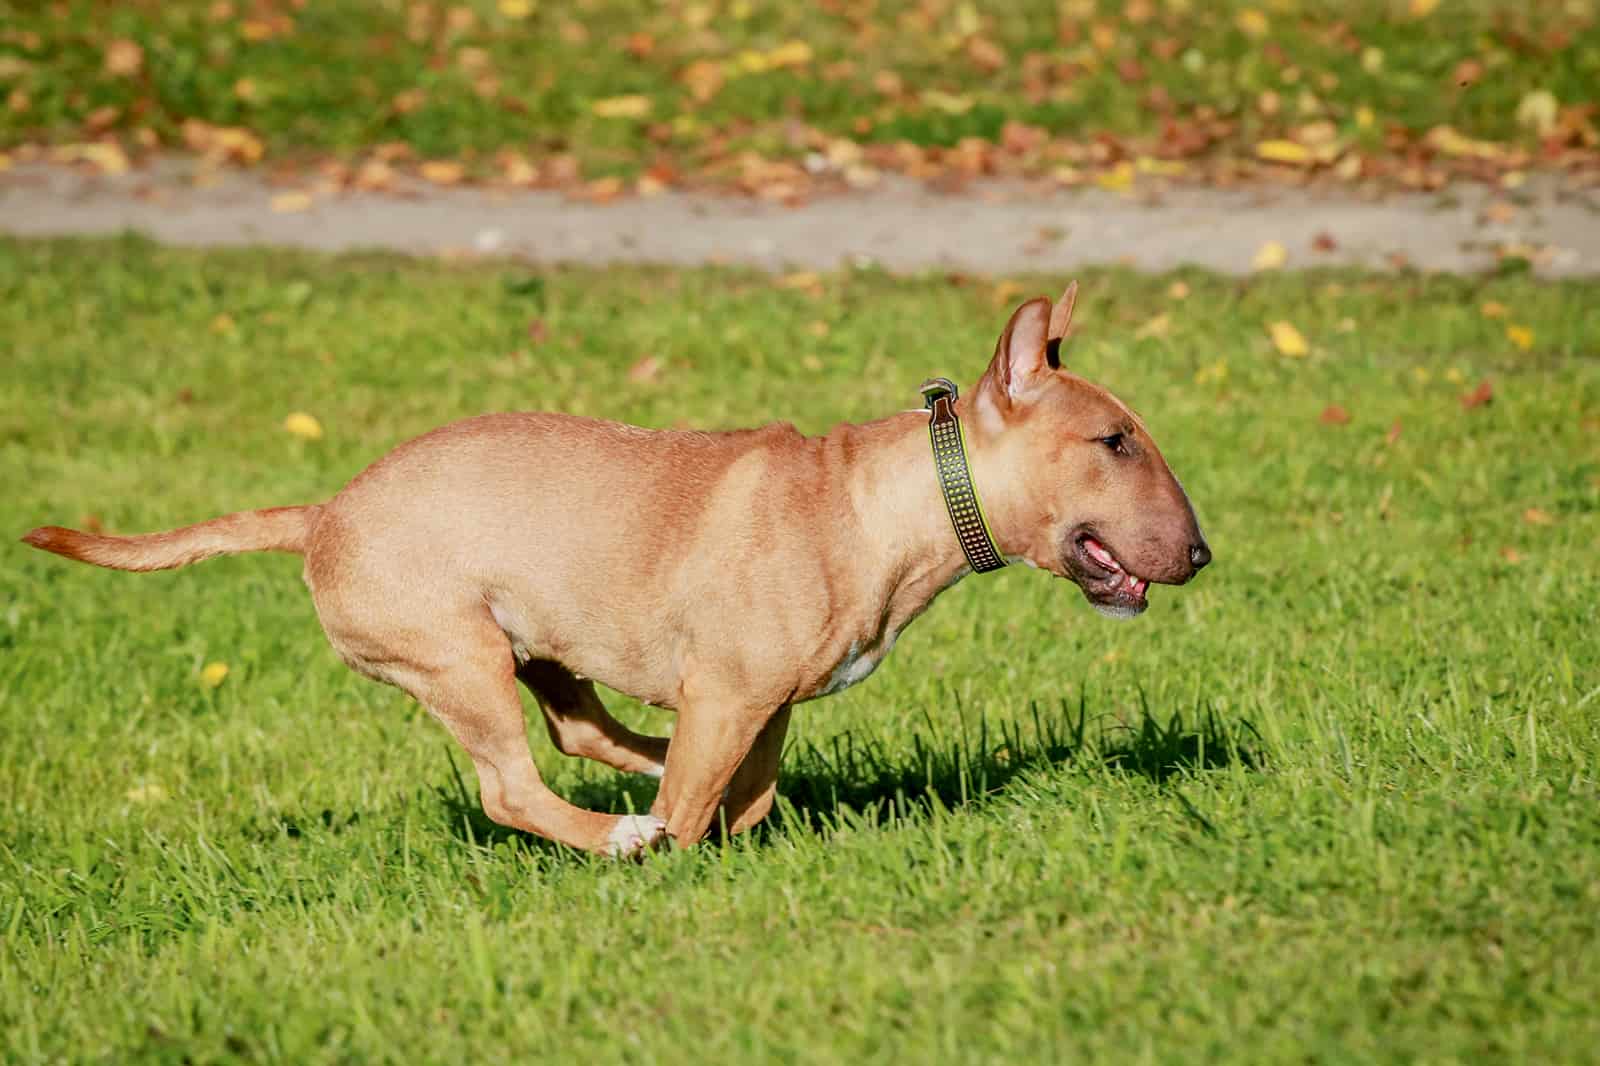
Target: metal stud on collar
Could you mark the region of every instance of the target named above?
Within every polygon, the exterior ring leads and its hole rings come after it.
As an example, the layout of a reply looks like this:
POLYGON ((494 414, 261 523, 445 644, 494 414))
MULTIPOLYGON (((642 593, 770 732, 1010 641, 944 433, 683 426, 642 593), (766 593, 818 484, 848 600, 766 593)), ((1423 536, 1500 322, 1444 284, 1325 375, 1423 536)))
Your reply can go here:
POLYGON ((962 429, 954 408, 958 395, 957 385, 945 378, 930 378, 920 387, 926 406, 930 413, 929 432, 936 470, 944 500, 959 543, 972 570, 978 573, 996 570, 1006 565, 993 540, 975 490, 967 460, 962 429))

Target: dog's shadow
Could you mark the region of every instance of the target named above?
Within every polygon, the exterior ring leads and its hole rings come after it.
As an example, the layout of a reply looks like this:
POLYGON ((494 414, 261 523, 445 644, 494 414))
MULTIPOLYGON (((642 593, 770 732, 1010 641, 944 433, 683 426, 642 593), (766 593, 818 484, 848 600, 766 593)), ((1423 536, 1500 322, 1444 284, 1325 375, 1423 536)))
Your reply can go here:
MULTIPOLYGON (((1175 776, 1235 767, 1256 771, 1265 764, 1264 741, 1248 720, 1225 721, 1210 709, 1161 715, 1144 706, 1133 721, 1090 716, 1083 702, 1046 714, 1033 706, 1030 724, 1007 723, 993 730, 983 721, 974 728, 942 729, 929 717, 924 730, 892 745, 876 735, 853 732, 834 736, 824 747, 804 742, 785 751, 778 801, 768 819, 751 834, 757 846, 775 834, 795 830, 826 834, 843 822, 873 824, 920 818, 936 805, 950 810, 980 806, 1000 793, 1020 774, 1073 763, 1099 765, 1165 785, 1175 776)), ((558 846, 488 820, 451 754, 452 782, 435 790, 454 833, 470 842, 489 845, 515 840, 550 849, 558 846)), ((656 781, 597 768, 567 790, 569 801, 588 810, 646 812, 655 796, 656 781)), ((1204 831, 1213 829, 1179 792, 1178 799, 1204 831)))

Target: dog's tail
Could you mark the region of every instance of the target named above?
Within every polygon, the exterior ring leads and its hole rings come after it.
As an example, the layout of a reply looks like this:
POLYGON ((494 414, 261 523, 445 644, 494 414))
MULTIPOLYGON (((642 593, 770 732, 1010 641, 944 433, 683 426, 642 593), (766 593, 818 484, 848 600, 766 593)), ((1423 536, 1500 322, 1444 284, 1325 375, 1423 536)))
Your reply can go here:
POLYGON ((103 567, 128 571, 152 571, 181 567, 219 555, 253 551, 279 551, 303 553, 322 508, 318 505, 239 512, 171 531, 135 536, 105 536, 53 526, 36 528, 22 538, 27 544, 65 557, 103 567))

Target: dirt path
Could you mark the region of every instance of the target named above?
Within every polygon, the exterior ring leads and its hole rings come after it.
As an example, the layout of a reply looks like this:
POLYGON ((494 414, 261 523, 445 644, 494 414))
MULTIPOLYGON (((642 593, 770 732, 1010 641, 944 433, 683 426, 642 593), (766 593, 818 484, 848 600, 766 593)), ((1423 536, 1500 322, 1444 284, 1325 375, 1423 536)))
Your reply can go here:
POLYGON ((321 249, 384 248, 419 254, 474 251, 547 262, 745 263, 769 269, 834 267, 843 262, 869 260, 895 271, 943 268, 989 274, 1061 270, 1085 264, 1122 263, 1153 271, 1189 263, 1231 273, 1248 272, 1263 243, 1282 243, 1289 268, 1316 265, 1411 266, 1426 270, 1465 272, 1489 268, 1508 247, 1532 258, 1541 276, 1600 274, 1600 190, 1560 191, 1552 181, 1535 179, 1512 195, 1476 186, 1374 199, 1285 188, 1238 190, 1175 189, 1145 200, 1096 189, 1039 194, 1021 186, 984 185, 959 196, 940 195, 906 182, 793 208, 718 197, 672 194, 596 206, 553 193, 419 187, 404 195, 350 192, 314 198, 304 211, 273 210, 275 190, 250 173, 226 173, 214 185, 197 186, 183 164, 170 163, 157 170, 110 177, 30 164, 0 174, 0 233, 36 236, 138 231, 165 242, 190 245, 273 244, 321 249))

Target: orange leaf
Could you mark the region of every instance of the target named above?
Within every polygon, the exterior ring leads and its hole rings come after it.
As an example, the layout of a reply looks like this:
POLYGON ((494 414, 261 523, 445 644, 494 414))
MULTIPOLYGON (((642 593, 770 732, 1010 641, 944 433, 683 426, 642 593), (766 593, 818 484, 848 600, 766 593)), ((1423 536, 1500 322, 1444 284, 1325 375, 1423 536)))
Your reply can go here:
POLYGON ((1519 350, 1526 351, 1530 349, 1534 342, 1534 333, 1530 328, 1520 325, 1511 325, 1506 328, 1506 336, 1519 350))
POLYGON ((1324 408, 1319 417, 1320 422, 1329 425, 1344 425, 1349 423, 1351 419, 1349 412, 1340 405, 1333 404, 1324 408))
POLYGON ((1470 393, 1463 394, 1460 398, 1460 402, 1463 409, 1471 409, 1490 403, 1493 398, 1493 389, 1492 384, 1489 380, 1485 379, 1470 393))
POLYGON ((144 51, 138 43, 128 39, 115 39, 108 44, 103 55, 103 65, 106 72, 118 77, 129 77, 138 73, 142 68, 144 57, 144 51))
POLYGON ((1556 518, 1548 512, 1537 507, 1530 507, 1524 511, 1522 517, 1524 522, 1531 525, 1547 526, 1555 524, 1556 518))

